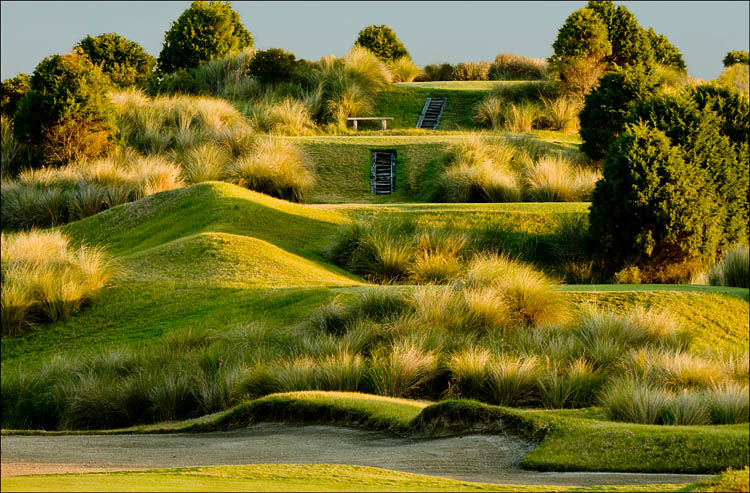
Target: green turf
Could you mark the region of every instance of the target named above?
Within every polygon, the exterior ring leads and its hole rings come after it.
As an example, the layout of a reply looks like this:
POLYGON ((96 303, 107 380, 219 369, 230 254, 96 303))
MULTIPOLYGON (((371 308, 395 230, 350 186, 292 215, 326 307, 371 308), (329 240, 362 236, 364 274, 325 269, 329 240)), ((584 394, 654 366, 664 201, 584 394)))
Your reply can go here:
POLYGON ((298 465, 280 464, 274 465, 213 466, 99 473, 22 476, 3 478, 0 483, 4 491, 241 491, 457 491, 540 492, 646 491, 651 492, 675 491, 682 485, 663 485, 587 487, 503 485, 463 481, 362 466, 336 465, 298 465))

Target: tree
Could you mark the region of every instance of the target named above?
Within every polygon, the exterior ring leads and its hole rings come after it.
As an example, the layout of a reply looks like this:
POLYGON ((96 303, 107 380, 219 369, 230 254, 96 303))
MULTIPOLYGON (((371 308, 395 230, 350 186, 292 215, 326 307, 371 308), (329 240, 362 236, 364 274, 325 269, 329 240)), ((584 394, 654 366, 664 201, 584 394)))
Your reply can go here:
POLYGON ((670 67, 682 72, 686 71, 686 66, 682 56, 678 49, 669 41, 667 37, 656 33, 653 28, 649 28, 647 35, 654 54, 654 61, 661 65, 670 67))
POLYGON ((560 29, 557 37, 553 44, 554 54, 550 57, 549 62, 551 69, 557 73, 571 92, 583 95, 587 93, 596 83, 606 69, 606 60, 612 51, 612 46, 607 37, 607 28, 599 15, 593 10, 589 8, 584 8, 572 13, 560 29))
POLYGON ((587 7, 595 11, 606 25, 607 31, 607 37, 612 46, 612 51, 607 60, 609 67, 616 65, 622 66, 638 64, 651 65, 654 60, 654 53, 648 33, 640 27, 635 16, 625 7, 621 5, 616 7, 613 2, 606 0, 595 1, 588 1, 587 7))
POLYGON ((581 151, 594 160, 603 159, 609 147, 623 129, 627 117, 634 104, 638 101, 646 98, 656 92, 658 82, 655 76, 648 72, 642 66, 617 68, 602 77, 597 88, 586 96, 584 106, 579 115, 580 125, 580 135, 582 139, 581 151))
POLYGON ((16 77, 7 79, 0 84, 0 112, 12 117, 16 112, 18 101, 29 91, 30 85, 30 75, 19 72, 16 77))
POLYGON ((654 63, 654 54, 646 31, 640 27, 635 16, 625 7, 621 5, 616 8, 612 24, 609 30, 609 39, 612 45, 612 54, 609 63, 621 66, 643 64, 648 67, 654 63))
POLYGON ((732 50, 727 53, 723 60, 723 65, 726 67, 736 64, 750 64, 750 52, 743 50, 732 50))
POLYGON ((253 46, 253 39, 250 33, 241 22, 239 14, 233 10, 229 2, 216 2, 194 1, 171 26, 165 35, 163 47, 158 59, 158 67, 161 72, 170 73, 182 68, 190 69, 196 67, 202 62, 210 61, 253 46))
POLYGON ((388 25, 370 25, 359 32, 355 46, 362 46, 366 48, 376 55, 380 59, 385 62, 394 61, 404 56, 411 57, 403 44, 398 38, 393 30, 388 25))
POLYGON ((151 73, 156 62, 155 58, 150 55, 137 43, 129 40, 115 33, 106 33, 95 37, 87 36, 78 43, 74 48, 80 48, 95 65, 99 66, 104 73, 108 75, 114 84, 120 87, 126 87, 144 83, 151 73))
POLYGON ((249 69, 251 74, 263 83, 270 84, 275 84, 292 81, 296 65, 295 55, 278 48, 270 48, 270 49, 257 52, 251 61, 249 69))
POLYGON ((15 132, 20 141, 38 147, 43 164, 58 165, 80 158, 98 156, 111 147, 111 139, 115 129, 116 112, 106 93, 112 86, 109 79, 80 49, 65 55, 54 55, 46 58, 37 65, 30 81, 30 89, 19 102, 15 120, 15 132))

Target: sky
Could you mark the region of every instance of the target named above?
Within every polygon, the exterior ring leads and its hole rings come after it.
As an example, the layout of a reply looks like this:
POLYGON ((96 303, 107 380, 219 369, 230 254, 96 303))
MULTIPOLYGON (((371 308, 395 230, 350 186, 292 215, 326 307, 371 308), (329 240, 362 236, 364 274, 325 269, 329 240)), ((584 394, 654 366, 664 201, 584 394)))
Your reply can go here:
MULTIPOLYGON (((353 44, 360 30, 370 24, 386 24, 393 28, 419 66, 439 62, 492 61, 498 53, 510 53, 537 58, 550 56, 557 32, 569 14, 586 5, 583 1, 549 2, 250 2, 235 1, 231 4, 255 39, 255 48, 262 49, 276 47, 290 51, 300 58, 315 60, 327 55, 343 56, 353 44)), ((70 51, 75 44, 87 35, 115 32, 142 45, 145 50, 156 57, 161 50, 164 34, 184 10, 190 5, 190 1, 52 2, 33 1, 25 2, 3 0, 0 4, 0 74, 3 80, 22 72, 30 74, 45 56, 70 51)), ((614 2, 625 6, 635 14, 643 28, 653 27, 657 33, 665 34, 681 52, 691 75, 704 79, 713 79, 720 74, 723 56, 730 50, 747 50, 750 43, 750 2, 669 2, 660 1, 638 2, 614 2)))

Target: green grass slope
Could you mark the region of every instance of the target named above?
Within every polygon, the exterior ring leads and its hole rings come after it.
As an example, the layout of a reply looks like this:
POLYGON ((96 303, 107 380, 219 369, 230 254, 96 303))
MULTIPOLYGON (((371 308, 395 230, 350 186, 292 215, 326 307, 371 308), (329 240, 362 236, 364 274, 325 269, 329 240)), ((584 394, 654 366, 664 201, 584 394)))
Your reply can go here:
POLYGON ((173 281, 188 284, 196 283, 206 286, 224 287, 277 286, 289 287, 315 285, 347 285, 358 284, 349 277, 341 275, 324 268, 318 263, 290 253, 270 243, 256 238, 224 233, 200 233, 165 243, 123 258, 127 266, 127 275, 129 279, 142 282, 161 281, 173 281))
POLYGON ((116 255, 128 255, 178 239, 204 232, 225 233, 255 237, 294 253, 313 256, 321 244, 321 240, 334 231, 337 225, 346 222, 346 217, 334 211, 325 211, 277 199, 224 182, 209 182, 153 195, 140 200, 110 209, 101 213, 63 227, 63 232, 91 244, 106 245, 109 251, 116 255))
POLYGON ((491 92, 493 88, 501 83, 496 82, 480 84, 468 84, 463 82, 450 84, 442 83, 416 83, 396 84, 377 94, 375 116, 392 116, 394 120, 388 122, 389 127, 396 129, 401 128, 415 128, 427 97, 446 97, 447 101, 438 128, 440 130, 460 130, 475 127, 472 118, 475 106, 491 92))
POLYGON ((48 491, 52 492, 85 491, 262 491, 274 492, 295 491, 465 491, 531 492, 584 492, 603 491, 662 492, 677 491, 681 485, 663 485, 588 487, 524 485, 505 485, 470 482, 363 466, 335 465, 300 465, 278 464, 271 465, 211 466, 102 473, 67 474, 20 476, 4 478, 0 482, 3 491, 48 491))

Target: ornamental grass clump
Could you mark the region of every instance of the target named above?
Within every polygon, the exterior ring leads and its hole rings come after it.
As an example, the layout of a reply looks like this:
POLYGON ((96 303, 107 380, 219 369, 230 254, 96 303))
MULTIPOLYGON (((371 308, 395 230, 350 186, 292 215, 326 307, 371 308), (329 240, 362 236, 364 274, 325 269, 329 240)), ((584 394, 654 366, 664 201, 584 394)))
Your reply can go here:
POLYGON ((390 349, 386 348, 372 356, 368 373, 371 388, 378 394, 399 397, 408 397, 413 396, 429 382, 437 371, 438 357, 433 352, 424 350, 417 345, 406 342, 394 344, 390 349))
POLYGON ((710 285, 729 286, 746 288, 750 287, 750 248, 746 245, 740 244, 726 251, 722 260, 709 269, 708 277, 710 285))
POLYGON ((484 142, 481 137, 472 136, 463 139, 460 143, 451 147, 449 151, 449 163, 438 179, 436 199, 451 202, 516 202, 521 200, 521 188, 517 177, 510 164, 514 151, 511 146, 502 143, 495 145, 484 142))
POLYGON ((562 202, 585 201, 589 200, 595 184, 600 178, 600 174, 587 168, 577 166, 564 157, 557 155, 544 155, 530 164, 526 171, 527 193, 528 197, 531 201, 544 202, 562 202))
POLYGON ((230 181, 240 186, 286 200, 303 202, 315 182, 314 168, 312 162, 304 151, 298 146, 287 140, 275 137, 267 137, 256 140, 249 153, 240 157, 229 165, 227 172, 230 181))
POLYGON ((107 285, 116 272, 114 264, 101 249, 84 246, 74 248, 70 246, 68 238, 58 232, 32 231, 22 233, 2 234, 2 336, 16 335, 43 324, 66 319, 73 315, 100 290, 107 285))

